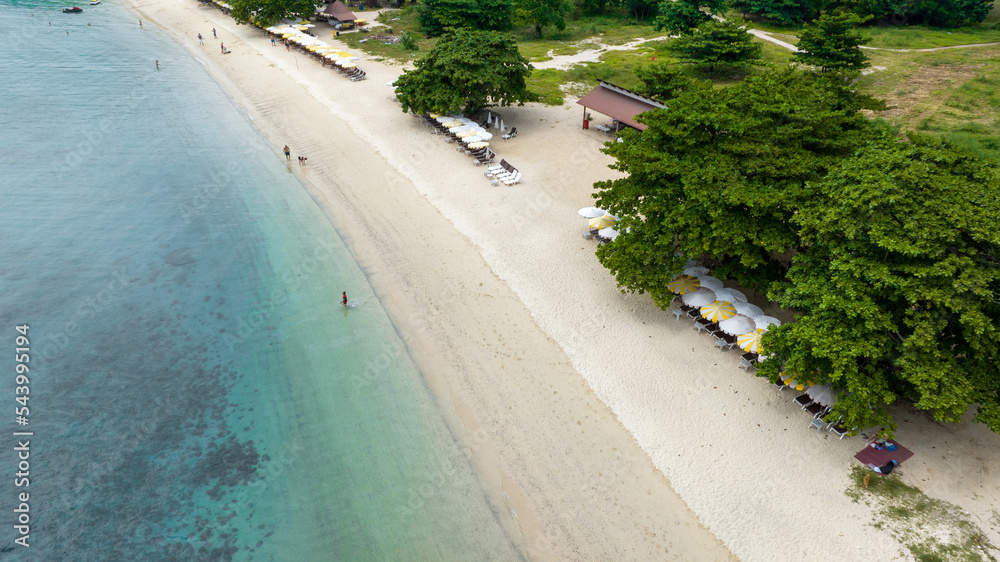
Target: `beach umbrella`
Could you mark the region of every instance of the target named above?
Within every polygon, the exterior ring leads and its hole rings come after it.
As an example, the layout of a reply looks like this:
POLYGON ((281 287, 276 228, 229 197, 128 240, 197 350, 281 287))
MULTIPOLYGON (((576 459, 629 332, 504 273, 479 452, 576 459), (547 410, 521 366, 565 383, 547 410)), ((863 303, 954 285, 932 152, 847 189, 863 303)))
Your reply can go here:
POLYGON ((714 291, 703 287, 701 287, 681 296, 683 302, 689 306, 696 307, 701 307, 712 303, 716 300, 714 291))
POLYGON ((591 229, 601 229, 606 228, 613 225, 617 222, 617 218, 610 214, 606 214, 602 216, 590 219, 589 222, 591 229))
POLYGON ((613 240, 618 237, 619 233, 617 230, 612 227, 609 227, 599 230, 598 235, 599 237, 608 239, 613 240))
POLYGON ((304 25, 299 25, 295 26, 295 29, 302 31, 304 31, 308 29, 308 27, 304 25))
POLYGON ((804 390, 806 385, 802 382, 796 378, 796 375, 787 373, 782 373, 780 378, 785 385, 796 390, 800 391, 804 390))
POLYGON ((692 276, 700 276, 709 274, 709 268, 702 266, 695 265, 693 266, 687 266, 683 271, 684 274, 692 276))
POLYGON ((753 331, 756 327, 751 317, 738 313, 733 316, 719 322, 719 328, 726 333, 735 336, 753 331))
POLYGON ((722 289, 723 286, 722 281, 714 277, 706 275, 697 275, 701 286, 704 287, 715 290, 718 289, 722 289))
POLYGON ((730 318, 736 314, 735 309, 730 302, 723 300, 716 300, 700 308, 700 312, 701 316, 713 322, 720 322, 726 319, 730 318))
POLYGON ((584 207, 579 210, 578 213, 581 217, 586 218, 596 218, 608 214, 605 210, 594 207, 584 207))
POLYGON ((700 287, 700 283, 697 278, 687 275, 681 274, 668 282, 667 288, 673 292, 673 293, 682 295, 695 290, 700 287))
POLYGON ((488 113, 487 121, 487 125, 492 125, 492 115, 489 111, 488 113))
POLYGON ((505 132, 506 129, 503 120, 501 120, 500 125, 500 133, 505 132))
POLYGON ((732 304, 738 300, 737 296, 732 289, 726 288, 720 288, 718 289, 713 289, 715 292, 718 300, 723 300, 727 301, 732 304))
POLYGON ((837 400, 837 393, 830 387, 826 385, 815 385, 808 388, 806 392, 814 401, 819 403, 824 406, 833 406, 837 400))
POLYGON ((475 149, 484 148, 489 146, 489 143, 485 142, 480 141, 476 142, 472 142, 467 145, 467 147, 471 149, 475 149))
POLYGON ((725 289, 729 292, 730 296, 734 299, 730 302, 737 302, 735 301, 746 302, 747 300, 745 294, 740 291, 736 289, 730 288, 725 289))
POLYGON ((758 328, 768 329, 770 325, 779 326, 781 325, 781 321, 771 316, 762 315, 754 317, 754 320, 758 328))
POLYGON ((756 306, 745 302, 739 301, 733 303, 736 309, 738 314, 744 315, 749 317, 752 319, 763 314, 762 310, 756 306))
POLYGON ((765 330, 758 328, 754 330, 737 336, 737 345, 745 351, 760 354, 763 350, 761 343, 762 336, 765 330))

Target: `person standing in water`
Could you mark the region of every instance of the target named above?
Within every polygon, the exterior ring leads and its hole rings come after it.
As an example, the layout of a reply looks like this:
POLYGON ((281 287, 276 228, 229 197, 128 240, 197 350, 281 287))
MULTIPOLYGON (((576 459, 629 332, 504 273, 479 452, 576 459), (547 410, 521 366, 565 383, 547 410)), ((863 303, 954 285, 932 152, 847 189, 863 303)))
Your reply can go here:
POLYGON ((344 293, 343 291, 342 302, 342 306, 347 307, 348 305, 348 299, 345 291, 344 293))

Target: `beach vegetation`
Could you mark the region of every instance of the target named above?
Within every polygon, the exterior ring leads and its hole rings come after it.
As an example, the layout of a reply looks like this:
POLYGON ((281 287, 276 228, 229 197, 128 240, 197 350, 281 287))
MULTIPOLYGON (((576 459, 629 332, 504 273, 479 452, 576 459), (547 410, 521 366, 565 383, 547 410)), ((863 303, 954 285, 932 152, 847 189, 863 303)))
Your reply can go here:
POLYGON ((788 26, 810 21, 820 15, 825 3, 819 0, 731 0, 730 7, 734 10, 746 14, 751 14, 768 19, 780 25, 788 26))
POLYGON ((670 48, 683 62, 706 67, 713 73, 719 67, 748 67, 759 63, 761 55, 761 47, 744 28, 745 22, 738 20, 730 20, 722 21, 712 20, 705 22, 681 35, 670 43, 670 48))
POLYGON ((646 292, 663 308, 673 299, 665 285, 689 256, 699 257, 717 276, 763 292, 784 307, 798 312, 796 321, 768 331, 763 343, 771 359, 760 364, 759 374, 775 380, 780 372, 811 373, 811 381, 847 390, 832 411, 849 429, 882 426, 890 434, 895 426, 885 406, 905 398, 940 422, 957 422, 974 405, 975 419, 1000 433, 1000 306, 994 300, 1000 285, 1000 236, 992 226, 1000 209, 1000 166, 940 140, 914 134, 900 136, 894 128, 861 112, 885 107, 855 90, 838 77, 789 69, 763 71, 724 89, 695 80, 663 108, 640 115, 646 131, 628 131, 604 149, 627 177, 595 184, 597 204, 619 217, 619 239, 598 248, 597 255, 625 291, 646 292))
POLYGON ((424 33, 434 37, 442 35, 446 30, 465 28, 482 30, 507 31, 512 30, 513 5, 511 0, 425 0, 419 8, 418 20, 424 33))
POLYGON ((255 23, 263 27, 271 26, 293 15, 304 15, 311 16, 321 4, 313 0, 231 0, 231 17, 239 24, 255 23))
POLYGON ((887 531, 910 551, 914 558, 922 562, 948 562, 995 561, 993 554, 998 550, 964 510, 954 504, 930 497, 917 487, 905 484, 898 472, 887 476, 880 476, 865 467, 853 466, 850 475, 850 485, 844 493, 854 501, 872 507, 877 519, 871 523, 873 527, 887 531), (865 476, 869 478, 866 486, 865 476))
POLYGON ((818 67, 824 72, 835 71, 860 71, 870 65, 868 58, 859 47, 866 38, 855 29, 863 20, 852 14, 824 15, 803 27, 797 47, 800 50, 793 55, 794 60, 801 63, 818 67))
POLYGON ((539 39, 543 36, 543 30, 549 26, 561 31, 566 28, 566 16, 570 13, 572 6, 568 0, 515 0, 514 9, 515 21, 520 24, 531 26, 539 39))
POLYGON ((656 29, 665 31, 671 34, 679 34, 686 33, 711 19, 710 13, 704 11, 695 3, 679 0, 665 2, 660 6, 659 13, 655 21, 656 29))
POLYGON ((635 91, 643 95, 664 103, 677 97, 691 86, 692 78, 685 74, 683 70, 679 65, 667 64, 663 62, 637 67, 635 73, 641 84, 635 91))
POLYGON ((484 107, 518 105, 535 100, 535 95, 527 88, 525 80, 532 70, 531 65, 518 51, 516 42, 511 34, 489 31, 460 29, 445 33, 428 53, 415 62, 416 69, 405 72, 396 82, 398 98, 404 111, 445 113, 462 111, 472 113, 484 107))

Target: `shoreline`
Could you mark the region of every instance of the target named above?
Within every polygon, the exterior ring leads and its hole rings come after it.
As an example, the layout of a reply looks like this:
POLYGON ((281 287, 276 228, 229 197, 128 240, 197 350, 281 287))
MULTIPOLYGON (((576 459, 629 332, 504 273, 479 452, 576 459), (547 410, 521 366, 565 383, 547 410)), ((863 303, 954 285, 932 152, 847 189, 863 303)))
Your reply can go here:
MULTIPOLYGON (((234 54, 224 58, 206 53, 206 68, 277 152, 284 139, 299 134, 292 150, 311 158, 298 172, 361 266, 461 440, 473 451, 493 503, 507 510, 533 558, 646 558, 767 560, 821 556, 838 561, 864 556, 906 560, 908 553, 889 531, 872 528, 876 512, 845 497, 853 452, 861 448, 860 438, 838 440, 806 430, 808 419, 788 402, 793 396, 737 369, 738 355, 718 352, 711 343, 640 295, 622 295, 593 255, 593 242, 579 239, 584 226, 574 210, 589 205, 593 181, 615 177, 599 147, 608 137, 578 128, 578 106, 502 108, 507 125, 519 127, 518 139, 497 143, 497 152, 524 172, 525 182, 511 188, 491 187, 465 157, 398 110, 385 83, 400 72, 362 56, 358 63, 370 79, 355 84, 298 53, 273 48, 262 33, 186 0, 158 0, 133 7, 152 23, 162 24, 194 56, 199 52, 193 25, 210 20, 234 54), (810 521, 819 506, 835 526, 809 526, 809 538, 789 531, 788 523, 810 521)), ((919 455, 901 468, 905 481, 967 510, 995 544, 1000 532, 990 515, 1000 509, 1000 438, 979 425, 938 426, 918 413, 906 413, 896 436, 919 455), (945 450, 961 459, 939 460, 931 449, 945 450)))
MULTIPOLYGON (((533 559, 606 558, 627 553, 632 558, 733 560, 731 553, 703 527, 605 405, 596 398, 556 344, 536 327, 529 312, 477 254, 475 246, 429 203, 408 178, 387 167, 374 178, 360 166, 386 166, 382 149, 368 145, 364 154, 351 157, 352 166, 324 166, 318 162, 334 154, 314 139, 309 142, 287 143, 311 160, 297 173, 332 222, 365 273, 434 394, 459 439, 472 453, 494 506, 506 511, 509 525, 518 530, 527 556, 533 559), (597 418, 587 424, 603 437, 585 440, 578 449, 552 452, 573 439, 562 436, 570 424, 537 424, 538 417, 552 413, 543 396, 554 392, 582 398, 566 410, 580 419, 597 418), (508 396, 517 391, 526 358, 559 384, 519 398, 532 400, 535 409, 511 416, 508 396), (467 353, 464 348, 479 346, 497 328, 511 329, 509 316, 518 315, 516 334, 485 353, 467 353), (497 299, 504 308, 484 319, 473 315, 457 326, 450 326, 454 314, 472 312, 481 298, 497 299), (413 275, 426 269, 429 248, 448 265, 418 280, 413 275), (641 500, 630 505, 603 496, 611 491, 641 500), (492 370, 506 374, 505 389, 488 379, 492 370), (434 233, 414 234, 430 220, 438 227, 434 233), (626 480, 641 485, 633 490, 613 490, 626 480), (409 217, 413 222, 409 228, 385 228, 409 217), (634 516, 621 518, 614 509, 636 510, 634 516), (593 446, 609 455, 594 463, 593 446), (464 333, 469 326, 485 326, 474 333, 464 333), (398 208, 378 208, 379 199, 398 208), (588 517, 596 511, 603 517, 588 517)), ((161 26, 203 65, 278 152, 282 127, 269 121, 272 101, 260 103, 266 87, 255 92, 239 80, 248 78, 260 85, 259 67, 217 63, 210 54, 200 54, 181 25, 193 17, 209 19, 233 54, 219 62, 228 63, 240 55, 261 56, 245 44, 256 39, 264 53, 273 47, 256 28, 236 25, 220 12, 163 0, 132 7, 149 23, 161 26)), ((371 77, 363 83, 353 83, 297 53, 275 48, 278 56, 298 57, 277 71, 296 82, 285 108, 298 115, 309 104, 311 112, 324 109, 333 115, 310 117, 298 131, 323 129, 317 121, 345 126, 327 140, 344 154, 357 147, 355 123, 342 123, 344 109, 317 94, 318 83, 293 74, 296 67, 349 90, 361 84, 377 87, 387 108, 410 123, 412 142, 429 143, 423 155, 449 151, 465 173, 481 174, 465 157, 433 137, 392 103, 382 75, 395 71, 367 61, 359 64, 371 77)), ((261 67, 275 67, 274 61, 258 60, 261 67)), ((420 163, 414 152, 409 163, 420 163)))

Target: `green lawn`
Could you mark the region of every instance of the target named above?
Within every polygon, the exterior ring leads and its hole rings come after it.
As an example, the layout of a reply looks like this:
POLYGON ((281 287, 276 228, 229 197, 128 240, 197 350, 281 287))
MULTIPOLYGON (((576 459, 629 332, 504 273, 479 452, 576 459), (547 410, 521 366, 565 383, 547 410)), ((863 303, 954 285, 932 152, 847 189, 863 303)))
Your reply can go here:
POLYGON ((979 43, 1000 42, 1000 28, 993 25, 982 24, 958 29, 941 29, 922 26, 874 27, 863 28, 863 33, 869 38, 864 45, 879 48, 908 49, 921 49, 979 43))

